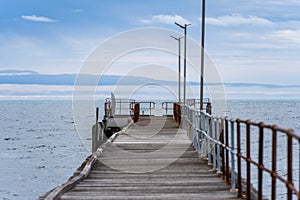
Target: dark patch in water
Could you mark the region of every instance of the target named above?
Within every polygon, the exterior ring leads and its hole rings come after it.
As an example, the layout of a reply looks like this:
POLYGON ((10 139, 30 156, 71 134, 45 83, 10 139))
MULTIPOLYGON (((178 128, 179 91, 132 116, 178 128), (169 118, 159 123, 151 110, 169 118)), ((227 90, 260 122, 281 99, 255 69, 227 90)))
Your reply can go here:
POLYGON ((13 150, 13 151, 18 149, 16 148, 7 148, 7 150, 13 150))
POLYGON ((8 141, 12 140, 10 141, 20 140, 20 138, 15 138, 5 137, 4 140, 8 141))

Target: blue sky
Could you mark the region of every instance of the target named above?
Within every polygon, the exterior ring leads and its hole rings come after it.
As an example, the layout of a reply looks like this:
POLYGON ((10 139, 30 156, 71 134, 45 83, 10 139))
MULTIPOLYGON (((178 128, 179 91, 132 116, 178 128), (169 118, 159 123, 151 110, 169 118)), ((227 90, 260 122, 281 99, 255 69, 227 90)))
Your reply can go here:
MULTIPOLYGON (((0 70, 14 69, 31 70, 46 74, 77 73, 90 52, 100 43, 109 37, 120 32, 136 28, 150 27, 159 27, 182 31, 174 25, 174 21, 193 24, 188 30, 189 36, 200 42, 200 30, 201 0, 89 0, 85 1, 79 0, 62 0, 58 1, 42 0, 0 0, 0 70)), ((300 84, 299 52, 300 48, 300 0, 287 0, 283 1, 275 0, 208 0, 206 11, 206 50, 218 68, 225 82, 264 83, 288 85, 300 84)))

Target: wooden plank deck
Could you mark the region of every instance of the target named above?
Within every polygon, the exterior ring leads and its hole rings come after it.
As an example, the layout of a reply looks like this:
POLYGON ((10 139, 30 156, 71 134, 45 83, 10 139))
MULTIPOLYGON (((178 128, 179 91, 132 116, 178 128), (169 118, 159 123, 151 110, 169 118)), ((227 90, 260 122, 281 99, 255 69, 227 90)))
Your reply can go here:
POLYGON ((87 178, 80 182, 71 190, 62 195, 60 199, 107 199, 200 199, 236 199, 236 193, 230 192, 230 187, 226 185, 223 181, 211 168, 207 166, 206 162, 198 158, 198 153, 189 145, 191 144, 184 130, 178 128, 172 117, 154 117, 152 118, 141 118, 138 123, 134 124, 125 134, 118 136, 112 145, 107 146, 101 158, 94 164, 90 173, 87 178))

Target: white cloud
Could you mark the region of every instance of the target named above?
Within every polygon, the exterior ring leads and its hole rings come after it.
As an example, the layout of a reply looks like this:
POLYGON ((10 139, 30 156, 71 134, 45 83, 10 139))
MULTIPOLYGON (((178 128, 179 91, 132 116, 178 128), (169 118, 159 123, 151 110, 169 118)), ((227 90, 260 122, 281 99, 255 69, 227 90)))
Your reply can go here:
POLYGON ((269 20, 264 18, 262 18, 255 16, 243 16, 239 14, 236 14, 232 15, 227 15, 219 17, 213 18, 210 17, 206 18, 206 23, 209 24, 219 26, 232 26, 249 25, 253 25, 268 26, 273 24, 274 23, 269 20))
POLYGON ((144 24, 150 24, 154 22, 152 20, 142 19, 139 21, 144 24))
POLYGON ((295 30, 285 29, 287 30, 282 30, 276 31, 273 33, 267 36, 267 38, 268 38, 283 42, 290 43, 291 45, 296 44, 300 44, 300 30, 295 30))
MULTIPOLYGON (((274 0, 265 0, 263 1, 259 0, 255 0, 254 3, 257 4, 271 5, 284 6, 288 6, 292 5, 292 6, 296 5, 300 5, 300 1, 298 0, 286 0, 282 1, 274 0)), ((253 3, 252 1, 251 3, 253 3)))
POLYGON ((190 24, 190 21, 179 15, 155 15, 150 18, 152 19, 143 19, 139 21, 142 23, 147 24, 156 23, 173 24, 176 22, 182 24, 190 24))
POLYGON ((26 20, 38 22, 55 22, 56 20, 42 16, 30 15, 22 15, 21 18, 26 20))

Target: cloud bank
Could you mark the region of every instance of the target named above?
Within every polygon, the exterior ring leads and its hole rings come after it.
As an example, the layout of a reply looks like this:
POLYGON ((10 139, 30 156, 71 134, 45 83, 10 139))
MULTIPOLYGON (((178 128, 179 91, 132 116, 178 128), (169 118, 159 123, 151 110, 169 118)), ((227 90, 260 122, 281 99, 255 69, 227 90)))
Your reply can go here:
POLYGON ((162 14, 160 15, 154 15, 150 18, 152 19, 141 19, 140 22, 146 24, 158 23, 167 24, 172 24, 173 26, 174 22, 176 22, 182 24, 190 24, 191 22, 183 17, 179 15, 168 15, 162 14))
POLYGON ((245 16, 238 14, 235 14, 231 15, 227 15, 214 18, 210 17, 206 18, 206 23, 211 25, 220 26, 231 26, 250 25, 254 25, 269 26, 273 24, 273 22, 267 19, 255 16, 245 16))
POLYGON ((37 22, 56 22, 56 20, 46 17, 42 16, 30 15, 22 15, 21 18, 25 20, 37 22))

